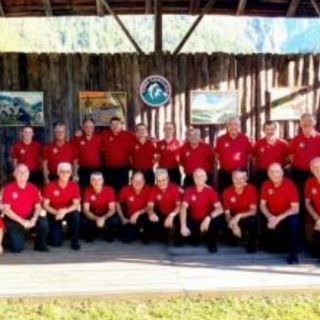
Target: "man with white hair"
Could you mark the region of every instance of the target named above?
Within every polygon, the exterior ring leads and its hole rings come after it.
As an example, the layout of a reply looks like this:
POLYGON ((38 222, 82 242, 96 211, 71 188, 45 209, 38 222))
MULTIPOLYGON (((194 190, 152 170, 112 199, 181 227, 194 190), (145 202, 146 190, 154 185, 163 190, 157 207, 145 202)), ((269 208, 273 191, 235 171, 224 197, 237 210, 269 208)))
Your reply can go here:
POLYGON ((79 213, 80 203, 80 190, 78 184, 75 182, 70 180, 72 173, 72 165, 69 163, 63 162, 58 164, 57 173, 58 179, 51 182, 45 186, 43 197, 43 208, 48 212, 49 230, 49 245, 56 247, 62 246, 63 240, 63 230, 62 225, 63 221, 66 221, 68 226, 71 241, 70 245, 72 250, 78 250, 81 248, 79 242, 80 212, 79 213))
POLYGON ((108 186, 104 186, 103 174, 100 172, 93 172, 90 177, 91 185, 86 188, 84 194, 83 207, 83 211, 85 215, 84 226, 84 232, 87 243, 93 241, 98 234, 102 233, 104 240, 111 242, 114 240, 115 234, 120 222, 115 207, 116 200, 114 190, 108 186))
POLYGON ((164 169, 158 169, 156 172, 156 184, 150 191, 148 202, 148 212, 149 222, 148 226, 150 230, 148 231, 150 235, 154 235, 154 238, 158 239, 166 243, 169 241, 170 233, 172 231, 180 232, 179 227, 179 217, 182 195, 177 185, 173 183, 170 183, 168 171, 164 169))
POLYGON ((183 168, 185 175, 183 186, 186 188, 187 187, 194 185, 193 173, 197 168, 201 168, 205 171, 208 181, 207 180, 208 185, 212 185, 213 181, 214 155, 214 150, 206 143, 201 141, 201 134, 199 129, 192 128, 188 130, 187 138, 187 142, 180 148, 179 154, 180 158, 180 162, 183 168))
POLYGON ((257 223, 257 209, 258 201, 257 192, 255 187, 247 183, 248 177, 245 171, 236 170, 232 174, 233 185, 225 189, 222 197, 225 216, 229 229, 231 230, 232 242, 236 243, 238 238, 244 239, 247 252, 250 253, 256 253, 257 223))
POLYGON ((299 221, 298 217, 299 209, 299 197, 297 189, 294 183, 290 179, 284 178, 284 173, 282 167, 279 163, 274 163, 269 166, 268 173, 269 179, 262 184, 261 195, 260 208, 265 217, 264 226, 266 233, 267 240, 266 244, 270 250, 274 251, 282 247, 284 243, 288 244, 288 248, 289 254, 287 260, 288 264, 298 264, 299 262, 297 255, 298 251, 299 235, 299 221))
POLYGON ((304 192, 305 204, 307 211, 313 220, 314 221, 313 234, 313 249, 316 256, 320 258, 320 156, 312 160, 310 165, 312 174, 313 173, 314 177, 309 178, 306 182, 304 192))
POLYGON ((17 253, 24 250, 24 242, 25 234, 30 230, 35 230, 36 236, 34 247, 35 250, 44 252, 48 251, 46 244, 48 225, 46 217, 42 213, 40 193, 36 186, 28 182, 29 174, 29 170, 27 166, 23 164, 18 164, 14 171, 14 175, 15 181, 8 184, 4 187, 2 199, 3 207, 3 212, 5 216, 5 223, 11 252, 17 253))
POLYGON ((232 185, 232 172, 236 170, 248 171, 248 166, 251 159, 252 151, 252 147, 251 143, 246 135, 240 132, 241 128, 241 124, 239 116, 233 116, 227 119, 226 126, 227 133, 217 138, 215 150, 216 159, 219 165, 218 178, 218 187, 221 192, 226 188, 232 185))
POLYGON ((193 173, 195 185, 187 188, 185 191, 181 208, 181 238, 176 240, 182 244, 188 239, 194 245, 198 245, 200 241, 201 236, 204 236, 209 252, 217 252, 217 237, 219 232, 224 225, 223 210, 216 191, 211 187, 206 184, 207 176, 205 170, 198 168, 193 173))

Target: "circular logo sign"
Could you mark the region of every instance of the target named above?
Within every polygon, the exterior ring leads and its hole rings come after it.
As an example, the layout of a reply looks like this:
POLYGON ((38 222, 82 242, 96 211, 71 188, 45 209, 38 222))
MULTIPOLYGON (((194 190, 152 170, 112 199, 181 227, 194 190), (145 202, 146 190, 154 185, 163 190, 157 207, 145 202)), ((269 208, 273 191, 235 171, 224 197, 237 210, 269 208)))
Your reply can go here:
POLYGON ((169 100, 171 96, 171 86, 167 79, 161 76, 157 75, 153 75, 148 77, 141 83, 140 88, 140 96, 143 102, 149 106, 154 107, 159 107, 166 104, 169 100))

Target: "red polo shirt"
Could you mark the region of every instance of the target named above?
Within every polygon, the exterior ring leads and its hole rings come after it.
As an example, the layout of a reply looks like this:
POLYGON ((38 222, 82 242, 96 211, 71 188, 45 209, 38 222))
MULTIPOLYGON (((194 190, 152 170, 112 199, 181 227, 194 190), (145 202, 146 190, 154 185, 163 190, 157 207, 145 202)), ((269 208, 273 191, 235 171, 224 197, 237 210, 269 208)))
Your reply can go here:
POLYGON ((30 144, 26 144, 22 141, 18 141, 13 145, 12 150, 12 158, 17 160, 18 165, 19 164, 25 164, 29 169, 30 170, 40 170, 40 162, 42 149, 40 143, 36 141, 32 141, 30 144))
POLYGON ((187 175, 192 175, 194 171, 198 168, 202 168, 204 170, 208 173, 213 171, 214 161, 214 152, 212 148, 207 144, 201 141, 198 146, 194 148, 189 144, 191 143, 186 143, 180 148, 179 152, 181 165, 183 166, 184 170, 187 175))
POLYGON ((132 166, 134 170, 141 170, 152 169, 154 164, 154 161, 156 153, 156 147, 154 143, 148 139, 144 144, 140 143, 137 139, 132 143, 130 153, 132 160, 132 166))
POLYGON ((318 215, 320 216, 320 185, 318 181, 315 177, 312 177, 308 179, 305 185, 304 194, 305 198, 310 200, 312 203, 318 215))
POLYGON ((195 186, 187 188, 184 193, 183 202, 189 204, 188 208, 191 218, 196 221, 201 221, 207 216, 214 210, 215 206, 219 201, 218 196, 215 190, 209 186, 205 186, 202 191, 198 191, 195 186))
POLYGON ((155 186, 151 189, 149 198, 148 202, 152 203, 156 206, 162 216, 167 216, 174 211, 173 210, 176 208, 177 203, 181 202, 182 195, 181 194, 178 186, 172 183, 170 183, 167 188, 168 189, 164 190, 159 189, 159 187, 155 186))
POLYGON ((219 137, 218 137, 215 150, 219 157, 219 162, 221 169, 222 169, 230 173, 239 168, 243 169, 247 168, 248 161, 250 156, 252 152, 252 146, 247 136, 241 133, 239 133, 235 139, 232 139, 228 133, 227 133, 219 137))
POLYGON ((67 142, 60 146, 59 147, 56 143, 52 143, 44 147, 43 154, 43 159, 48 161, 48 168, 50 173, 53 174, 57 174, 57 172, 58 164, 62 162, 67 162, 72 164, 75 159, 75 154, 73 146, 70 142, 67 142))
POLYGON ((108 129, 103 132, 102 137, 102 150, 104 157, 104 165, 110 167, 115 167, 128 166, 129 164, 130 151, 131 145, 135 138, 133 134, 127 131, 122 130, 118 135, 114 135, 110 129, 108 129))
POLYGON ((150 189, 146 184, 138 195, 133 188, 133 186, 129 185, 124 187, 121 191, 119 195, 118 201, 125 204, 127 210, 126 211, 127 216, 130 217, 136 212, 143 209, 147 207, 148 199, 149 199, 150 189))
POLYGON ((20 217, 24 219, 28 218, 32 215, 34 211, 35 205, 41 203, 40 193, 36 186, 31 183, 26 184, 25 188, 20 188, 16 182, 12 182, 5 186, 3 192, 2 201, 3 205, 10 205, 11 210, 20 217))
POLYGON ((167 168, 165 169, 177 168, 179 165, 179 149, 181 145, 179 141, 177 139, 173 138, 170 142, 168 142, 164 139, 158 142, 157 145, 157 149, 156 153, 157 153, 159 157, 158 164, 159 168, 167 168))
POLYGON ((94 134, 90 140, 89 140, 84 136, 80 138, 76 138, 73 140, 73 144, 75 151, 76 158, 78 159, 79 165, 80 167, 89 168, 95 168, 100 166, 101 162, 101 138, 100 134, 94 134))
POLYGON ((273 143, 269 143, 266 138, 262 138, 257 140, 253 148, 253 153, 256 160, 255 165, 256 169, 267 170, 271 163, 278 163, 283 166, 285 165, 285 161, 288 155, 288 147, 287 142, 282 139, 276 138, 273 143))
POLYGON ((265 200, 269 211, 273 215, 277 216, 283 213, 290 208, 292 203, 299 203, 299 197, 297 189, 294 183, 290 180, 285 177, 279 187, 275 187, 274 184, 269 180, 265 181, 262 186, 261 193, 261 200, 265 200))
POLYGON ((223 206, 225 211, 230 211, 231 215, 234 216, 240 213, 246 212, 250 210, 250 206, 255 205, 257 206, 258 199, 257 198, 257 192, 255 187, 249 184, 247 184, 244 188, 243 192, 240 194, 236 193, 235 187, 231 186, 224 190, 222 198, 223 200, 223 206))
POLYGON ((308 171, 310 171, 310 162, 315 158, 320 156, 320 134, 315 131, 308 139, 303 133, 299 134, 292 139, 289 144, 289 154, 293 156, 292 166, 297 169, 308 171))
POLYGON ((79 187, 77 183, 73 181, 69 181, 65 188, 63 188, 59 185, 58 180, 55 180, 46 185, 44 189, 43 198, 50 201, 50 206, 56 210, 68 207, 72 205, 73 204, 73 200, 80 200, 80 191, 79 187))
POLYGON ((108 212, 110 203, 115 203, 115 195, 114 191, 111 187, 105 186, 103 186, 102 190, 98 193, 96 192, 92 186, 90 186, 86 188, 84 195, 84 203, 88 203, 90 206, 90 211, 96 215, 101 216, 107 213, 108 212))
MULTIPOLYGON (((4 229, 4 223, 2 218, 0 216, 0 230, 4 229)), ((0 243, 0 245, 1 245, 1 244, 0 243)))

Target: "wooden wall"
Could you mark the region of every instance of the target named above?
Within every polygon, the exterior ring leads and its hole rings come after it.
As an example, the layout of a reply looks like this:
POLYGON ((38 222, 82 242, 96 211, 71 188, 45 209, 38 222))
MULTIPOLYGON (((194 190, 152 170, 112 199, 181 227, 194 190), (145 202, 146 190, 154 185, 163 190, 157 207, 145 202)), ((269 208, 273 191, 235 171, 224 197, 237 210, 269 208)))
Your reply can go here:
MULTIPOLYGON (((177 128, 177 136, 183 139, 185 130, 188 125, 189 111, 189 90, 220 89, 237 89, 239 93, 239 106, 242 117, 242 130, 254 139, 259 135, 262 123, 269 114, 267 90, 273 87, 290 86, 308 86, 308 107, 319 116, 319 79, 320 55, 233 55, 217 53, 211 54, 181 54, 175 57, 169 54, 157 55, 117 54, 69 54, 26 54, 10 53, 0 55, 0 90, 34 90, 45 91, 45 115, 46 127, 37 129, 37 138, 46 142, 52 138, 52 124, 58 120, 68 123, 70 135, 79 127, 78 92, 82 90, 109 90, 126 91, 128 95, 128 127, 132 128, 135 122, 144 122, 148 124, 152 136, 162 137, 161 127, 164 121, 174 121, 177 128), (167 106, 155 109, 145 106, 139 98, 139 86, 144 77, 154 73, 164 75, 172 84, 172 100, 167 106)), ((18 136, 19 130, 15 128, 0 128, 1 160, 2 174, 10 169, 9 156, 9 147, 18 136)), ((221 133, 223 128, 218 126, 208 126, 201 128, 204 138, 213 143, 215 135, 221 133)), ((287 138, 296 130, 296 124, 287 121, 280 124, 281 134, 287 138)))

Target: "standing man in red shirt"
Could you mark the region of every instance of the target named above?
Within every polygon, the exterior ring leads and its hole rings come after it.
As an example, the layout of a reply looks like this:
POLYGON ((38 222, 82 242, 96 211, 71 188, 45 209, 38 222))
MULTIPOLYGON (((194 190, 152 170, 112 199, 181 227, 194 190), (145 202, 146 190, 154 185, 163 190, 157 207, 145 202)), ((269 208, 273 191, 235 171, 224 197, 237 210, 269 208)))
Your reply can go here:
POLYGON ((295 184, 290 180, 284 177, 284 173, 281 165, 277 163, 269 165, 268 173, 269 179, 262 184, 260 208, 265 217, 264 229, 266 230, 266 244, 270 250, 274 251, 286 242, 288 243, 288 247, 289 255, 286 261, 290 264, 298 264, 299 262, 297 255, 298 251, 299 235, 299 221, 298 217, 299 209, 299 195, 295 184))
POLYGON ((83 134, 79 137, 74 138, 73 144, 75 151, 76 158, 78 159, 78 169, 79 183, 82 190, 83 190, 90 185, 90 177, 92 173, 100 170, 101 162, 101 138, 99 134, 95 133, 95 125, 94 121, 90 118, 85 118, 82 124, 82 128, 83 134))
POLYGON ((248 173, 248 168, 252 153, 252 146, 247 136, 240 132, 241 125, 240 118, 236 116, 228 118, 226 125, 227 133, 219 137, 216 142, 216 146, 215 150, 216 154, 216 159, 219 163, 218 180, 218 185, 221 192, 227 187, 232 185, 232 172, 236 170, 247 171, 248 173))
POLYGON ((202 235, 204 235, 209 252, 217 252, 217 236, 224 224, 223 211, 222 206, 214 189, 206 184, 207 177, 205 171, 201 168, 194 170, 194 179, 195 185, 187 188, 184 195, 181 210, 181 238, 177 240, 182 244, 188 239, 190 240, 191 244, 198 245, 202 235))
POLYGON ((66 162, 72 164, 75 172, 77 171, 77 163, 73 145, 66 140, 66 125, 60 122, 54 125, 54 142, 44 147, 43 154, 43 167, 44 181, 46 184, 57 179, 57 170, 59 163, 66 162))
POLYGON ((147 207, 150 191, 150 187, 145 184, 145 180, 144 176, 141 172, 137 172, 132 175, 131 184, 124 187, 121 191, 118 197, 118 201, 116 205, 117 211, 120 217, 122 225, 121 236, 122 241, 126 243, 133 242, 139 236, 144 243, 147 243, 148 238, 146 227, 148 220, 147 211, 147 207))
POLYGON ((243 238, 245 241, 247 253, 256 253, 257 223, 257 211, 258 199, 255 187, 247 183, 248 177, 246 171, 237 171, 232 172, 232 177, 233 185, 227 188, 223 192, 223 205, 226 219, 228 226, 232 233, 233 242, 236 242, 238 238, 243 238))
POLYGON ((257 140, 254 145, 253 150, 253 160, 255 167, 255 177, 256 185, 260 191, 262 183, 266 180, 268 180, 268 176, 267 172, 270 164, 275 163, 279 163, 283 168, 287 162, 288 154, 288 145, 286 141, 277 137, 276 132, 277 126, 275 122, 270 121, 266 121, 263 126, 264 137, 257 140))
POLYGON ((72 174, 72 167, 70 163, 63 162, 58 164, 57 175, 58 173, 58 179, 51 182, 45 186, 43 197, 43 208, 48 212, 49 232, 49 244, 54 247, 58 247, 62 246, 63 240, 63 230, 62 226, 63 220, 67 222, 68 227, 71 239, 71 249, 76 250, 80 250, 79 238, 80 218, 80 214, 79 210, 80 206, 80 190, 78 184, 73 181, 69 181, 72 174))
POLYGON ((148 137, 147 127, 144 123, 140 123, 136 125, 135 131, 136 133, 136 138, 131 146, 130 154, 132 167, 134 171, 140 171, 144 174, 146 184, 150 185, 154 185, 155 179, 153 167, 155 163, 156 153, 156 147, 153 141, 151 141, 148 137))
POLYGON ((196 169, 200 168, 204 170, 208 179, 207 182, 208 185, 212 186, 213 182, 214 155, 213 149, 207 144, 201 141, 201 134, 199 129, 193 129, 188 130, 187 138, 188 140, 180 149, 179 153, 180 157, 180 161, 184 171, 185 175, 184 182, 183 184, 185 188, 194 185, 194 180, 193 174, 196 169))
POLYGON ((3 205, 3 210, 5 217, 6 230, 8 235, 11 252, 18 253, 24 250, 24 242, 25 234, 30 230, 35 230, 36 234, 34 249, 37 251, 45 252, 49 250, 46 245, 46 241, 48 229, 48 225, 46 217, 41 214, 41 202, 40 193, 36 186, 28 182, 29 174, 29 168, 24 164, 18 164, 14 171, 14 175, 15 181, 4 186, 2 201, 3 205))
POLYGON ((29 171, 29 182, 34 183, 37 187, 41 187, 43 182, 43 177, 41 167, 41 161, 42 149, 40 143, 37 141, 33 140, 34 134, 34 129, 30 126, 23 126, 21 134, 21 140, 15 142, 12 148, 12 156, 14 169, 18 164, 24 164, 28 167, 29 171))
POLYGON ((108 186, 104 186, 103 174, 100 172, 91 173, 91 186, 86 187, 84 194, 83 207, 83 211, 86 217, 84 224, 84 228, 85 238, 87 242, 92 242, 99 233, 102 233, 104 240, 111 242, 114 240, 116 230, 119 226, 120 222, 119 217, 116 213, 115 204, 116 202, 114 190, 108 186))
POLYGON ((181 174, 179 166, 179 153, 180 143, 174 136, 175 128, 173 123, 166 122, 164 126, 164 134, 165 138, 157 143, 157 155, 158 167, 167 170, 169 175, 170 181, 180 186, 181 184, 181 174))
POLYGON ((307 211, 310 215, 314 222, 313 235, 313 250, 315 255, 320 259, 320 156, 312 160, 310 165, 312 174, 315 176, 310 178, 306 181, 304 195, 305 200, 305 204, 307 211))
POLYGON ((153 236, 166 244, 169 240, 171 231, 180 232, 179 224, 179 216, 181 205, 182 195, 178 186, 170 181, 168 171, 165 169, 157 169, 156 174, 156 185, 152 187, 148 201, 148 215, 150 223, 149 224, 150 229, 149 234, 153 236))

